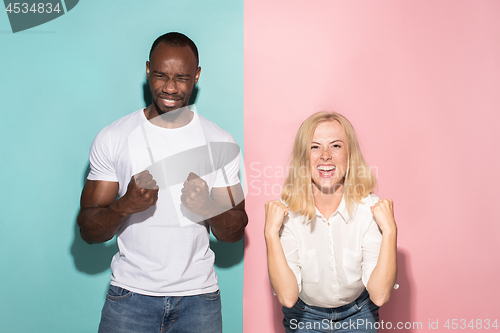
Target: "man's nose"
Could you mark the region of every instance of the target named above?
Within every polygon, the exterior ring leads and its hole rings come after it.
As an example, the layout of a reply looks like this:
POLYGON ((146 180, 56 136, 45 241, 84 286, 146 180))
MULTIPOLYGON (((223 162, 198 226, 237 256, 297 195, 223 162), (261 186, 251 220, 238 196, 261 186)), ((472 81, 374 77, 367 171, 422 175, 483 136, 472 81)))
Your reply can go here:
POLYGON ((178 93, 176 81, 174 80, 168 79, 163 86, 163 89, 162 89, 164 93, 173 94, 178 93))

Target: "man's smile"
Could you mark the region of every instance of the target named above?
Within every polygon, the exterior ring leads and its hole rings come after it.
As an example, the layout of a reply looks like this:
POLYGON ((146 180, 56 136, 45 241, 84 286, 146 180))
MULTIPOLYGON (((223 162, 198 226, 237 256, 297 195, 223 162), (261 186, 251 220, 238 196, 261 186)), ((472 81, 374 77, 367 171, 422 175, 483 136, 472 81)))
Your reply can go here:
POLYGON ((178 98, 167 97, 165 98, 160 98, 164 105, 168 107, 173 107, 177 104, 180 99, 178 98))

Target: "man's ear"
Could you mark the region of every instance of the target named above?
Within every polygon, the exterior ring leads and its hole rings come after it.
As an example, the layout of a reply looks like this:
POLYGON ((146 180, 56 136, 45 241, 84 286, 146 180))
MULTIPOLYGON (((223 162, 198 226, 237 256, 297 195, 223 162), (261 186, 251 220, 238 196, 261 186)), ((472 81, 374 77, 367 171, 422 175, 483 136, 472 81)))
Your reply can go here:
POLYGON ((147 79, 149 80, 150 64, 150 63, 148 60, 146 63, 146 69, 147 79))
POLYGON ((195 85, 198 81, 200 76, 201 71, 201 67, 198 67, 195 75, 195 85))

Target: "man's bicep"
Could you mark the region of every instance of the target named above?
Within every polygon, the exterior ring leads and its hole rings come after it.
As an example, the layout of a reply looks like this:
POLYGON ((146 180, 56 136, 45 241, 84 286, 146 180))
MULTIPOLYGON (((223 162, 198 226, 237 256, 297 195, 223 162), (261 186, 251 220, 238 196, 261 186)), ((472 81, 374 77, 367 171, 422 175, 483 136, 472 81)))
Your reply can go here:
POLYGON ((81 207, 82 209, 90 207, 107 207, 113 203, 118 195, 118 191, 119 187, 118 182, 105 181, 87 180, 87 181, 82 192, 81 201, 81 207))
POLYGON ((237 208, 244 209, 244 193, 240 183, 232 186, 226 187, 213 187, 211 194, 212 199, 220 206, 223 208, 237 208))

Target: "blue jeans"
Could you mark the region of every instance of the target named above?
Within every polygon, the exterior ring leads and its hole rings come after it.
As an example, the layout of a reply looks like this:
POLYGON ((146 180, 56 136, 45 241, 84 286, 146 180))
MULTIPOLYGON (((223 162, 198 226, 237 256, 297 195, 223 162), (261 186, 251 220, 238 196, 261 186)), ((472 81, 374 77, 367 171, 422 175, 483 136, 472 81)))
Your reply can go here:
POLYGON ((378 332, 379 323, 378 306, 371 301, 368 293, 365 289, 359 297, 354 301, 346 305, 335 308, 326 308, 310 306, 299 299, 292 308, 283 307, 284 318, 283 322, 286 333, 300 333, 319 332, 323 333, 330 332, 367 332, 374 333, 378 332))
POLYGON ((221 303, 219 291, 205 294, 190 296, 168 296, 162 297, 141 295, 116 286, 110 286, 102 312, 101 320, 98 333, 128 333, 171 332, 197 332, 222 333, 221 303))

